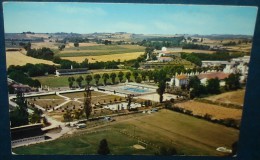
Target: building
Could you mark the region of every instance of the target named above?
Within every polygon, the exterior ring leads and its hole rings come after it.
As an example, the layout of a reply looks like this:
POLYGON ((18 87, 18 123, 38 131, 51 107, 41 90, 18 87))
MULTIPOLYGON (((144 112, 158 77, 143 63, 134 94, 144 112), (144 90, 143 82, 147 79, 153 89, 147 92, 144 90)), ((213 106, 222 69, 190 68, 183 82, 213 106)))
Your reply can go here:
POLYGON ((201 84, 206 85, 208 80, 211 79, 218 78, 220 81, 220 86, 225 86, 225 82, 224 79, 227 78, 228 78, 229 74, 221 72, 213 72, 209 73, 201 74, 197 75, 201 82, 201 84))
POLYGON ((32 89, 30 86, 21 84, 12 84, 11 86, 13 89, 14 93, 17 93, 17 91, 25 92, 29 92, 33 90, 32 89))
POLYGON ((42 128, 42 124, 38 123, 38 124, 25 125, 23 126, 15 127, 11 128, 11 141, 12 147, 16 146, 23 145, 31 143, 33 143, 45 140, 45 135, 41 128, 42 128))
POLYGON ((56 76, 69 75, 81 74, 85 74, 89 73, 89 72, 87 68, 78 68, 74 69, 73 68, 69 69, 60 69, 56 70, 56 76))
POLYGON ((177 52, 175 51, 179 52, 177 51, 181 52, 182 51, 182 47, 176 47, 170 48, 162 47, 161 51, 164 52, 170 52, 174 51, 177 52))
POLYGON ((173 61, 173 58, 171 57, 158 57, 158 62, 168 62, 173 61))
POLYGON ((230 63, 227 61, 202 61, 202 67, 208 67, 217 66, 226 65, 230 63))
POLYGON ((184 74, 180 74, 180 75, 173 76, 170 81, 171 82, 167 82, 170 86, 174 86, 173 85, 177 87, 180 87, 184 85, 184 86, 188 85, 189 81, 189 76, 188 76, 184 74))

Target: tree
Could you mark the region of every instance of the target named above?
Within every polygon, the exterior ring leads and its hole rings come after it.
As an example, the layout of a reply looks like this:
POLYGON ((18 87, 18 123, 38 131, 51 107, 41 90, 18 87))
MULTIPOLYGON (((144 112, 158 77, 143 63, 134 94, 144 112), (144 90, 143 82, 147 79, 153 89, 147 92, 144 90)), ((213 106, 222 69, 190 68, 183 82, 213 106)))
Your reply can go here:
POLYGON ((87 75, 85 79, 85 80, 89 86, 90 83, 93 79, 92 75, 87 75))
POLYGON ((102 76, 104 83, 105 86, 107 83, 107 79, 109 79, 109 75, 106 73, 105 72, 102 76))
POLYGON ((240 84, 239 80, 240 78, 240 74, 233 74, 233 73, 229 75, 228 78, 225 78, 225 86, 226 90, 235 90, 240 88, 240 84))
POLYGON ((87 119, 89 119, 89 117, 92 111, 91 98, 91 91, 89 86, 87 86, 85 90, 84 97, 84 104, 83 102, 85 114, 87 119))
POLYGON ((68 78, 69 86, 71 89, 73 86, 73 82, 74 84, 75 78, 74 77, 70 77, 68 78))
POLYGON ((148 81, 151 82, 149 81, 153 79, 153 72, 152 71, 148 71, 147 76, 148 74, 148 81))
POLYGON ((110 154, 110 150, 108 146, 107 140, 106 139, 102 139, 100 142, 99 147, 97 153, 100 155, 105 155, 110 154))
POLYGON ((207 87, 207 92, 210 94, 216 94, 220 93, 220 80, 217 78, 213 78, 215 79, 209 79, 207 82, 206 89, 207 87))
POLYGON ((130 80, 131 74, 131 72, 127 72, 125 75, 125 76, 129 83, 130 80))
POLYGON ((141 74, 142 80, 145 81, 146 80, 147 72, 146 71, 142 71, 141 74))
POLYGON ((140 67, 139 62, 137 61, 135 61, 133 67, 137 69, 140 67))
POLYGON ((80 89, 82 86, 82 81, 85 79, 81 76, 77 78, 76 81, 80 89))
POLYGON ((137 78, 139 74, 136 70, 135 72, 134 70, 133 75, 136 82, 136 78, 137 78))
POLYGON ((79 47, 79 43, 78 42, 74 42, 74 47, 79 47))
POLYGON ((121 70, 118 74, 118 76, 120 83, 122 82, 124 75, 124 74, 121 70))
POLYGON ((112 81, 113 84, 115 84, 116 73, 112 72, 110 75, 110 77, 112 81))
POLYGON ((166 85, 164 80, 161 80, 158 85, 157 93, 158 93, 160 97, 159 98, 160 103, 164 102, 163 101, 163 95, 165 91, 166 85))
POLYGON ((138 76, 135 81, 137 82, 135 83, 141 83, 142 81, 141 77, 139 76, 138 76))
POLYGON ((11 127, 15 127, 23 125, 28 125, 29 123, 29 116, 27 102, 24 96, 24 94, 23 92, 18 90, 16 96, 16 103, 18 106, 13 110, 15 111, 11 111, 10 114, 11 127))
POLYGON ((66 111, 63 115, 64 120, 65 122, 69 122, 73 120, 72 114, 71 111, 67 110, 66 111))
POLYGON ((61 52, 65 47, 65 45, 63 44, 61 45, 59 45, 58 48, 61 52))
POLYGON ((94 77, 96 84, 97 87, 99 82, 99 81, 101 77, 100 74, 95 74, 94 77))

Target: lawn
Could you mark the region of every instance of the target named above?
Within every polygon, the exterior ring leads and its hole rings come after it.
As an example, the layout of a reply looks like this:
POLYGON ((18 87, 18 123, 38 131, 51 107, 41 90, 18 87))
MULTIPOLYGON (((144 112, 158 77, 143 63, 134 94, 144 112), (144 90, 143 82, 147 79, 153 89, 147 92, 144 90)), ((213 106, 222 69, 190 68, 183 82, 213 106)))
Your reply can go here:
MULTIPOLYGON (((46 86, 53 87, 69 87, 68 77, 74 77, 76 79, 80 76, 82 76, 85 80, 86 74, 77 74, 79 75, 75 75, 63 76, 57 77, 52 75, 48 76, 36 77, 33 79, 38 79, 43 86, 48 85, 46 86)), ((102 78, 103 72, 100 70, 99 72, 94 72, 96 73, 90 75, 92 75, 92 78, 94 74, 100 74, 102 78)), ((110 73, 114 72, 114 73, 118 74, 119 71, 115 71, 111 70, 110 72, 104 72, 107 73, 110 75, 110 73)), ((93 78, 93 79, 90 83, 91 85, 95 85, 95 79, 93 78)), ((101 77, 98 83, 103 85, 103 80, 101 77)), ((107 83, 112 83, 110 77, 107 81, 107 83)), ((134 79, 133 75, 129 78, 133 81, 134 81, 134 79)), ((82 86, 83 86, 87 83, 84 81, 82 81, 82 86)), ((116 82, 119 82, 119 80, 117 76, 116 78, 116 82)), ((78 86, 75 80, 74 85, 74 86, 78 86)), ((123 80, 124 82, 126 79, 124 75, 123 80)), ((125 72, 127 71, 122 71, 125 72)))
MULTIPOLYGON (((70 137, 40 144, 32 145, 25 147, 21 147, 13 149, 14 152, 18 154, 94 154, 96 153, 99 141, 104 138, 108 139, 108 144, 112 154, 116 155, 147 154, 153 155, 157 149, 152 144, 160 147, 164 146, 169 147, 171 146, 176 148, 179 154, 190 155, 200 155, 223 156, 223 153, 216 151, 216 148, 223 146, 230 148, 232 143, 238 140, 239 131, 235 129, 212 123, 204 120, 167 110, 160 110, 159 112, 150 114, 144 114, 140 113, 141 116, 131 117, 132 118, 117 117, 115 122, 111 122, 109 126, 102 128, 111 129, 110 131, 97 132, 93 134, 85 134, 78 136, 73 135, 70 137), (132 145, 137 143, 137 139, 140 139, 149 143, 148 149, 142 150, 136 150, 132 148, 132 145), (118 132, 120 130, 128 134, 125 135, 118 132), (131 138, 127 135, 131 135, 137 138, 131 138)), ((80 132, 81 133, 88 132, 92 129, 87 129, 80 132)))
POLYGON ((98 131, 94 133, 84 134, 85 135, 76 136, 69 138, 60 139, 53 141, 26 147, 22 147, 14 149, 12 150, 17 154, 39 154, 43 155, 48 154, 77 155, 88 154, 96 154, 99 144, 100 140, 104 138, 107 140, 110 151, 112 155, 120 155, 143 154, 152 154, 156 151, 155 150, 148 148, 150 149, 140 150, 134 149, 132 146, 137 143, 137 141, 120 133, 116 131, 110 130, 107 130, 103 131, 98 131))

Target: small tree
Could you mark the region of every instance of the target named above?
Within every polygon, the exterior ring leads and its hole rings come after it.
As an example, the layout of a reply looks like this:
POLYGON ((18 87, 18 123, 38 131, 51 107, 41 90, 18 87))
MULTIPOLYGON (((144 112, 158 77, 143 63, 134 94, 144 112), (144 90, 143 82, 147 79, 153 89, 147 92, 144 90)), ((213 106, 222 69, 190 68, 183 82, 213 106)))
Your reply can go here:
POLYGON ((102 76, 104 83, 105 86, 107 83, 107 79, 109 79, 109 75, 106 73, 105 72, 102 76))
POLYGON ((73 82, 74 84, 75 78, 74 77, 70 77, 68 78, 69 86, 71 89, 73 86, 73 82))
POLYGON ((124 75, 124 74, 121 70, 118 74, 118 76, 120 83, 122 82, 124 75))
POLYGON ((74 47, 79 47, 79 43, 77 42, 75 42, 74 45, 74 47))
POLYGON ((91 75, 87 75, 85 79, 85 80, 87 83, 89 85, 93 78, 91 75))
POLYGON ((110 154, 110 150, 108 146, 107 140, 106 139, 102 139, 100 142, 99 147, 97 153, 100 155, 105 155, 110 154))
POLYGON ((116 73, 112 72, 110 75, 110 77, 112 81, 113 84, 115 84, 116 73))
POLYGON ((101 77, 100 74, 95 74, 94 77, 96 85, 97 87, 99 82, 99 81, 101 77))
POLYGON ((76 81, 79 87, 81 88, 82 86, 82 81, 85 79, 81 76, 77 78, 76 81))
POLYGON ((130 81, 131 73, 132 72, 127 72, 125 75, 126 79, 129 81, 130 81))

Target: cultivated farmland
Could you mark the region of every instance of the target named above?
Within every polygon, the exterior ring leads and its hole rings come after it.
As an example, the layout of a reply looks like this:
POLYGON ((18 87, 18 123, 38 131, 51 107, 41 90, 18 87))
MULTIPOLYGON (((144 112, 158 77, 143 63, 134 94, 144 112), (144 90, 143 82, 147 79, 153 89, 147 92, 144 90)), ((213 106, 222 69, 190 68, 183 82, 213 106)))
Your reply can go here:
POLYGON ((204 103, 191 100, 186 102, 174 104, 177 106, 181 108, 183 108, 187 110, 191 110, 192 111, 194 115, 199 115, 203 116, 206 114, 212 115, 212 118, 216 119, 220 119, 231 118, 238 120, 241 120, 242 113, 242 109, 240 109, 228 108, 212 104, 204 103))
POLYGON ((23 53, 17 51, 15 52, 6 52, 6 56, 7 66, 8 67, 11 65, 22 65, 20 66, 27 64, 27 63, 36 64, 42 63, 45 64, 53 65, 54 63, 51 61, 40 59, 38 59, 24 55, 23 53))
POLYGON ((135 59, 139 57, 141 55, 145 53, 143 52, 132 52, 130 53, 114 54, 107 55, 93 56, 79 56, 73 57, 75 56, 69 57, 62 57, 60 58, 70 60, 72 61, 81 62, 87 58, 90 63, 93 63, 97 61, 101 61, 105 62, 110 61, 114 61, 112 60, 116 61, 120 60, 121 62, 127 60, 125 61, 135 59))
POLYGON ((233 91, 224 93, 217 95, 212 96, 204 98, 205 99, 212 101, 226 103, 236 104, 239 105, 243 105, 244 101, 245 91, 245 89, 243 89, 241 90, 233 91))

